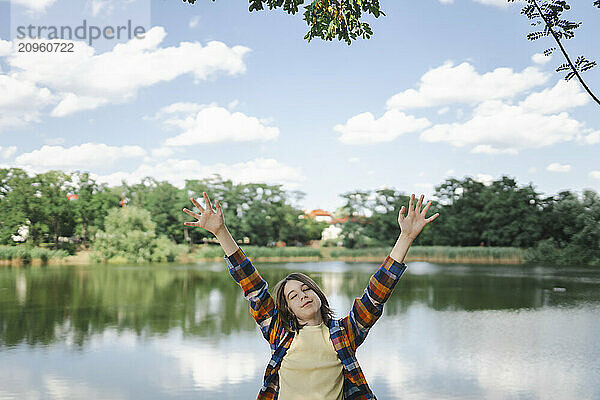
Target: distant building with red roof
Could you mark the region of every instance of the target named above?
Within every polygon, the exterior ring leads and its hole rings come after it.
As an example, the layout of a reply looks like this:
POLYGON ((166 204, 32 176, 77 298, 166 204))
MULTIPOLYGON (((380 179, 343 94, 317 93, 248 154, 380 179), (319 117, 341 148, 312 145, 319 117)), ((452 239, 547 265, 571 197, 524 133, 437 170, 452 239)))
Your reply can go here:
POLYGON ((330 223, 334 219, 332 215, 328 212, 322 209, 316 209, 311 211, 306 215, 317 222, 326 222, 330 223))
POLYGON ((347 222, 348 220, 348 216, 340 218, 335 218, 330 221, 330 224, 342 224, 347 222))

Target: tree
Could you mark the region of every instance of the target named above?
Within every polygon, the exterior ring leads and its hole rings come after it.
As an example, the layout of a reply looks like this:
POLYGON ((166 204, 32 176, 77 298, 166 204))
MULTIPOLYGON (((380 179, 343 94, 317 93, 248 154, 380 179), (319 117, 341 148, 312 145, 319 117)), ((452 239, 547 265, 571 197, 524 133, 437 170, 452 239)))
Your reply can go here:
POLYGON ((366 191, 357 190, 345 193, 339 196, 347 200, 343 207, 345 216, 347 216, 347 220, 343 225, 341 235, 344 247, 353 248, 358 248, 365 247, 373 240, 367 236, 367 218, 366 214, 370 212, 370 203, 371 191, 366 191))
POLYGON ((129 199, 128 205, 140 207, 150 212, 152 220, 156 225, 156 234, 168 236, 171 240, 181 243, 184 239, 184 228, 183 224, 187 216, 180 211, 189 203, 184 190, 179 189, 166 181, 159 181, 151 177, 145 177, 139 184, 131 185, 125 185, 123 189, 124 196, 129 199))
MULTIPOLYGON (((187 197, 202 197, 202 192, 207 192, 213 199, 218 199, 222 207, 228 228, 233 237, 243 238, 242 227, 242 216, 243 212, 239 190, 239 186, 233 184, 232 180, 223 180, 218 174, 211 177, 200 180, 186 180, 185 189, 187 197)), ((201 240, 211 238, 211 234, 204 230, 184 228, 187 236, 193 244, 201 240)))
POLYGON ((435 188, 435 196, 441 203, 440 213, 443 218, 432 228, 435 243, 439 245, 460 246, 478 246, 483 239, 485 216, 485 200, 484 196, 485 185, 475 180, 471 177, 465 177, 462 181, 454 178, 448 179, 443 183, 435 188))
MULTIPOLYGON (((365 233, 370 237, 374 239, 378 246, 392 246, 397 238, 399 230, 398 219, 399 212, 402 206, 408 205, 410 197, 395 190, 388 188, 376 190, 373 195, 373 199, 368 205, 371 215, 365 229, 365 233)), ((427 232, 427 228, 419 235, 418 239, 427 232)))
POLYGON ((519 247, 523 248, 533 246, 540 239, 542 232, 538 223, 540 216, 540 208, 538 208, 538 194, 531 185, 519 187, 513 178, 505 176, 494 182, 489 186, 485 188, 483 199, 484 229, 482 233, 482 239, 489 246, 519 247))
POLYGON ((548 264, 563 264, 568 265, 577 264, 600 265, 600 198, 596 192, 589 190, 584 190, 581 200, 576 194, 569 191, 564 191, 554 196, 543 199, 544 207, 539 223, 543 232, 541 240, 526 255, 526 261, 548 264))
POLYGON ((97 232, 94 244, 94 249, 99 252, 104 259, 108 260, 118 255, 128 261, 135 262, 142 262, 151 260, 153 248, 153 242, 156 236, 155 231, 156 224, 151 220, 150 213, 143 209, 132 206, 121 208, 114 208, 110 210, 105 220, 105 226, 106 230, 97 232))
POLYGON ((179 252, 177 246, 164 236, 157 236, 155 232, 156 224, 152 221, 150 212, 139 207, 127 206, 127 207, 111 209, 105 219, 105 226, 106 230, 97 232, 93 247, 104 261, 141 263, 153 261, 173 261, 179 252))
MULTIPOLYGON (((203 192, 209 193, 213 199, 218 199, 223 209, 228 228, 234 237, 242 238, 247 237, 253 245, 266 245, 270 243, 279 241, 294 242, 303 242, 320 237, 315 234, 316 227, 313 223, 299 218, 304 213, 290 203, 294 197, 298 201, 304 194, 300 192, 287 192, 279 185, 258 184, 254 183, 244 184, 235 184, 230 180, 223 180, 219 175, 201 180, 190 180, 186 181, 185 189, 188 196, 201 197, 203 192)), ((190 237, 194 240, 208 238, 213 236, 201 230, 190 230, 190 237)))
MULTIPOLYGON (((525 15, 528 19, 533 21, 530 25, 535 26, 544 25, 543 29, 527 34, 528 40, 533 41, 546 36, 552 36, 560 49, 567 62, 559 66, 556 70, 557 72, 568 71, 565 80, 569 80, 576 76, 583 87, 596 103, 600 104, 600 100, 590 89, 584 81, 580 74, 596 66, 597 62, 587 60, 585 56, 581 55, 573 62, 567 52, 561 40, 565 40, 573 38, 575 34, 574 30, 581 26, 581 22, 575 22, 563 19, 562 14, 565 11, 570 9, 568 2, 563 0, 552 0, 548 1, 540 0, 525 0, 527 4, 522 9, 521 13, 525 15)), ((544 55, 548 56, 552 54, 557 48, 551 47, 544 51, 544 55)), ((600 0, 595 0, 594 6, 600 8, 600 0)), ((508 0, 508 2, 513 2, 516 0, 508 0)))
POLYGON ((76 217, 76 221, 78 225, 77 230, 81 237, 83 245, 87 247, 88 240, 90 236, 90 229, 93 227, 99 230, 104 229, 104 220, 110 209, 118 206, 120 198, 117 195, 108 190, 105 184, 98 184, 95 180, 91 178, 87 172, 77 172, 73 174, 74 182, 73 193, 78 195, 78 199, 73 201, 73 206, 76 217))
POLYGON ((60 171, 51 171, 31 177, 23 170, 16 168, 0 170, 0 203, 1 207, 0 216, 0 239, 2 243, 13 244, 12 236, 17 234, 18 229, 23 226, 28 226, 27 241, 37 246, 50 237, 55 247, 59 247, 59 237, 72 235, 75 228, 75 222, 73 208, 67 196, 68 190, 72 183, 70 175, 60 171))
POLYGON ((34 184, 37 188, 36 197, 37 212, 40 217, 40 222, 44 227, 48 234, 52 239, 56 249, 59 245, 59 238, 63 236, 72 236, 75 229, 75 215, 73 207, 68 197, 69 189, 72 185, 71 176, 61 171, 50 171, 46 173, 36 175, 34 179, 34 184))
MULTIPOLYGON (((380 9, 379 0, 314 0, 304 7, 303 19, 310 28, 304 38, 309 42, 316 37, 329 41, 334 39, 343 40, 349 45, 359 37, 369 39, 373 33, 369 24, 360 20, 363 14, 371 14, 376 18, 386 14, 380 9)), ((249 0, 249 12, 264 10, 265 6, 271 10, 281 8, 287 13, 294 15, 298 12, 299 6, 304 4, 304 0, 249 0)), ((195 4, 196 0, 182 0, 190 4, 195 4)))
POLYGON ((16 168, 0 169, 0 244, 15 244, 11 237, 17 234, 18 228, 27 224, 27 206, 34 198, 35 191, 30 181, 31 179, 24 170, 16 168))

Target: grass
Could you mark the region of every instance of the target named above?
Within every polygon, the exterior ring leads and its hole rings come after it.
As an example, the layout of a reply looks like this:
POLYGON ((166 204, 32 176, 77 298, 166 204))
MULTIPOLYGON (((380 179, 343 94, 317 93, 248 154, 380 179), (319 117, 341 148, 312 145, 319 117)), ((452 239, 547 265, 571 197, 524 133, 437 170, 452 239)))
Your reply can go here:
MULTIPOLYGON (((524 258, 524 250, 517 248, 495 247, 461 247, 439 246, 412 246, 407 255, 407 261, 460 262, 495 263, 522 263, 524 258)), ((353 261, 382 259, 389 255, 391 247, 377 247, 357 249, 339 248, 284 247, 280 248, 273 248, 253 246, 242 246, 247 257, 268 259, 291 258, 302 258, 309 257, 321 260, 336 259, 344 259, 353 261)), ((203 259, 223 258, 223 252, 220 246, 205 246, 197 250, 194 254, 196 258, 203 259)))
POLYGON ((410 249, 406 257, 415 260, 438 260, 442 262, 449 262, 456 261, 460 262, 467 261, 488 261, 492 262, 497 261, 519 263, 523 261, 525 251, 519 248, 505 247, 482 247, 478 246, 472 247, 429 246, 415 246, 410 249))
MULTIPOLYGON (((391 247, 376 247, 357 249, 340 248, 286 247, 277 248, 253 246, 241 246, 248 257, 263 261, 285 261, 289 260, 306 261, 314 261, 338 259, 348 261, 375 261, 382 260, 390 253, 391 247)), ((412 246, 407 254, 406 261, 425 261, 447 263, 503 263, 520 264, 524 262, 525 250, 517 248, 495 247, 461 247, 439 246, 412 246)), ((35 262, 45 264, 52 260, 64 260, 69 254, 63 250, 51 250, 46 248, 19 245, 15 246, 0 246, 0 260, 4 263, 14 262, 24 264, 35 262)), ((216 245, 206 245, 198 248, 191 254, 185 258, 186 263, 195 260, 222 259, 224 254, 220 246, 216 245)), ((83 257, 77 262, 86 264, 90 262, 87 257, 83 257)), ((87 256, 89 252, 81 252, 87 256)))
MULTIPOLYGON (((308 257, 321 259, 323 257, 320 249, 309 247, 285 247, 277 248, 253 246, 243 246, 243 251, 248 257, 255 258, 303 258, 308 257)), ((205 246, 200 248, 195 253, 196 258, 222 258, 224 254, 220 246, 205 246)))
POLYGON ((332 250, 329 255, 332 258, 370 258, 375 257, 379 258, 388 256, 392 248, 382 247, 373 247, 371 248, 354 249, 344 248, 336 248, 332 250))
POLYGON ((23 263, 28 263, 34 260, 39 260, 43 263, 47 262, 51 259, 61 259, 67 257, 68 253, 63 250, 54 250, 38 247, 32 247, 21 245, 15 246, 0 246, 0 261, 19 261, 23 263))

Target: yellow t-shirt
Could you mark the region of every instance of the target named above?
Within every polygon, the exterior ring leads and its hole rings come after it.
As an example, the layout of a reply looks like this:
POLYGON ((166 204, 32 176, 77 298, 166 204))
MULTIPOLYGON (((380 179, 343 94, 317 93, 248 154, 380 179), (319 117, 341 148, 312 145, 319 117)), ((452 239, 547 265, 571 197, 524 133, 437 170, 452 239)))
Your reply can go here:
POLYGON ((320 399, 325 400, 343 400, 343 379, 342 366, 330 338, 328 327, 323 323, 317 326, 304 326, 295 337, 282 361, 279 373, 279 380, 280 384, 279 395, 280 400, 320 399))

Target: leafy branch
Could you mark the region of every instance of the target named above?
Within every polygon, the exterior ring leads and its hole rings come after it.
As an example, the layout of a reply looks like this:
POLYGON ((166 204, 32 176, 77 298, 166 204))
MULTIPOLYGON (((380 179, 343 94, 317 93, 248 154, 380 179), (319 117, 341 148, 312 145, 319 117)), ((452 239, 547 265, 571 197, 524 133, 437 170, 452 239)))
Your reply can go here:
MULTIPOLYGON (((576 76, 583 87, 596 103, 600 105, 600 101, 596 95, 592 92, 583 79, 581 74, 589 70, 597 65, 596 61, 590 61, 585 56, 581 55, 573 62, 567 52, 561 40, 565 40, 573 38, 575 34, 575 29, 581 26, 582 22, 574 22, 562 18, 562 13, 570 9, 570 5, 564 0, 543 1, 533 0, 526 0, 526 5, 521 9, 521 14, 525 15, 528 19, 533 21, 530 25, 535 26, 543 25, 543 29, 528 34, 527 37, 531 42, 547 36, 552 36, 556 42, 567 62, 560 65, 556 70, 556 72, 568 71, 565 77, 566 82, 576 76)), ((542 52, 546 56, 550 56, 556 49, 556 47, 551 47, 542 52)), ((600 0, 596 0, 593 4, 600 9, 600 0)), ((513 2, 516 0, 508 0, 508 2, 513 2)))
MULTIPOLYGON (((373 32, 369 24, 360 20, 364 14, 370 14, 377 18, 385 15, 380 7, 379 0, 314 0, 304 7, 303 19, 310 28, 304 37, 309 43, 315 37, 330 41, 335 38, 345 42, 349 45, 358 38, 368 39, 372 36, 373 32)), ((267 6, 270 10, 281 8, 288 14, 295 15, 299 10, 299 6, 304 5, 304 0, 249 0, 249 12, 264 10, 267 6)), ((182 0, 187 3, 195 4, 196 0, 182 0)))

